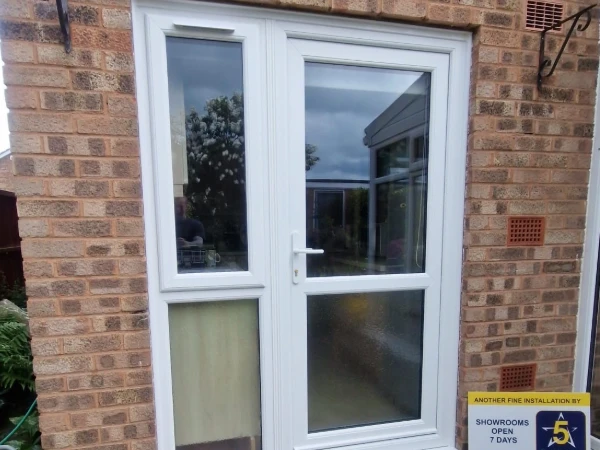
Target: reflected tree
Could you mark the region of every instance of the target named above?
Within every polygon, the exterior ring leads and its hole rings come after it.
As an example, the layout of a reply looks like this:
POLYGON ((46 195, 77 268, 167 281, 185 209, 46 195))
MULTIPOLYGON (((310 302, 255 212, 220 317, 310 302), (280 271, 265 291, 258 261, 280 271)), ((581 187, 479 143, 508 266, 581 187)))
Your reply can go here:
MULTIPOLYGON (((242 93, 234 93, 231 97, 221 96, 208 100, 201 115, 194 107, 186 117, 186 130, 188 173, 188 184, 185 191, 189 207, 188 216, 204 222, 208 242, 217 244, 222 242, 229 250, 241 250, 246 244, 246 222, 244 109, 242 93)), ((316 165, 320 158, 315 155, 317 149, 316 145, 307 144, 305 148, 306 171, 316 165)))
POLYGON ((185 192, 190 207, 189 216, 204 222, 208 240, 216 244, 222 242, 229 250, 242 250, 245 245, 246 213, 244 131, 244 120, 243 95, 236 93, 230 97, 222 96, 207 101, 203 114, 199 114, 194 108, 186 117, 186 126, 188 169, 188 184, 185 192))
POLYGON ((319 157, 315 155, 318 149, 317 146, 310 144, 306 144, 305 147, 305 170, 308 171, 321 159, 319 157))

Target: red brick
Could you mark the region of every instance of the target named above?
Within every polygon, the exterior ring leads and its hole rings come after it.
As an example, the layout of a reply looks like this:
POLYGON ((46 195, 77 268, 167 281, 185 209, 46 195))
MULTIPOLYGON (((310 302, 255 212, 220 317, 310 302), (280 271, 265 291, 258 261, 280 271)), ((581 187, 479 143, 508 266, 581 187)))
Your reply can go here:
POLYGON ((352 14, 365 15, 374 14, 378 13, 380 9, 378 1, 374 0, 332 0, 332 11, 341 13, 342 14, 352 14))
POLYGON ((11 132, 30 132, 53 133, 73 132, 73 123, 71 117, 65 114, 50 114, 28 113, 23 113, 9 112, 8 119, 9 129, 11 132))
POLYGON ((63 258, 83 256, 84 252, 84 245, 82 241, 42 240, 33 240, 27 239, 22 242, 21 250, 24 258, 63 258))
POLYGON ((79 337, 64 337, 64 351, 66 354, 73 353, 94 353, 112 351, 116 351, 122 348, 122 340, 120 335, 114 334, 104 334, 99 336, 79 337))
POLYGON ((127 410, 122 408, 120 409, 98 410, 72 414, 70 415, 71 421, 71 426, 75 428, 84 428, 114 425, 126 423, 127 419, 127 410))
POLYGON ((34 370, 37 376, 73 373, 87 371, 91 370, 93 367, 93 361, 91 357, 87 356, 63 356, 59 357, 38 358, 34 359, 34 370))
POLYGON ((37 49, 38 58, 39 62, 43 64, 73 67, 101 68, 102 60, 102 52, 95 50, 73 48, 70 53, 65 53, 63 45, 57 46, 38 46, 37 49))
POLYGON ((99 156, 104 156, 106 152, 106 146, 104 140, 100 138, 78 137, 72 136, 48 136, 45 140, 47 151, 49 153, 57 155, 99 156))
POLYGON ((103 107, 103 102, 102 95, 98 93, 59 92, 51 91, 44 91, 40 93, 41 101, 41 108, 44 109, 58 111, 102 111, 103 107))
POLYGON ((93 408, 96 404, 96 397, 92 394, 70 394, 72 395, 49 396, 45 396, 38 399, 38 408, 41 413, 53 411, 70 411, 93 408))
POLYGON ((131 15, 129 11, 122 9, 118 9, 104 8, 102 11, 102 21, 105 28, 131 29, 131 15))
POLYGON ((132 44, 131 33, 127 31, 107 30, 88 27, 72 27, 72 42, 74 47, 96 48, 106 50, 123 51, 132 52, 132 44))
POLYGON ((138 120, 125 118, 113 118, 87 117, 86 118, 77 119, 77 129, 79 133, 86 134, 98 134, 113 135, 134 136, 138 134, 137 121, 138 120))
POLYGON ((32 44, 26 42, 10 41, 4 40, 0 43, 2 58, 5 63, 34 63, 34 48, 32 44))
POLYGON ((37 109, 37 93, 34 89, 20 88, 13 88, 6 91, 5 96, 6 105, 10 110, 19 109, 37 109))
POLYGON ((67 71, 63 69, 57 69, 30 67, 8 65, 4 67, 4 82, 7 86, 14 85, 29 86, 52 87, 68 87, 69 81, 69 77, 67 71))

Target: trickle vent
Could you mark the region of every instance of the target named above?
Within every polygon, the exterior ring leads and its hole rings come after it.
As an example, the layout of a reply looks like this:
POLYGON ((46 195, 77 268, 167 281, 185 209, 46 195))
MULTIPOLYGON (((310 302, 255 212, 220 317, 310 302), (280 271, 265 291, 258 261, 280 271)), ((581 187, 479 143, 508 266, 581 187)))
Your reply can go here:
POLYGON ((500 391, 527 391, 535 389, 535 378, 537 366, 536 364, 525 364, 527 365, 506 366, 501 368, 500 391))
POLYGON ((507 246, 534 246, 543 245, 544 239, 545 221, 543 217, 509 217, 508 223, 507 246))
MULTIPOLYGON (((532 30, 542 30, 553 25, 563 19, 563 15, 564 5, 559 3, 528 0, 526 8, 526 28, 532 30)), ((561 30, 563 26, 559 26, 554 30, 561 30)))

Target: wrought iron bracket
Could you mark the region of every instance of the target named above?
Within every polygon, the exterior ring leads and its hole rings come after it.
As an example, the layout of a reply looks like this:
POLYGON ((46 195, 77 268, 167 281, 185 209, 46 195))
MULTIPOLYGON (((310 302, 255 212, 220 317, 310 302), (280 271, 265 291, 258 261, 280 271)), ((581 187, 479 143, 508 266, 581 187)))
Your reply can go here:
POLYGON ((71 37, 69 16, 67 0, 56 0, 58 15, 60 26, 61 32, 63 37, 65 52, 70 54, 71 50, 71 37))
POLYGON ((576 13, 546 28, 541 32, 537 81, 538 90, 541 90, 544 78, 551 76, 554 72, 568 42, 573 32, 577 29, 577 31, 585 31, 589 26, 592 20, 591 10, 597 5, 591 5, 576 13), (572 20, 572 23, 560 48, 558 53, 553 61, 549 58, 545 56, 545 48, 546 32, 558 29, 559 26, 572 20), (585 23, 578 23, 584 14, 586 16, 585 23), (546 71, 549 66, 550 70, 546 71))

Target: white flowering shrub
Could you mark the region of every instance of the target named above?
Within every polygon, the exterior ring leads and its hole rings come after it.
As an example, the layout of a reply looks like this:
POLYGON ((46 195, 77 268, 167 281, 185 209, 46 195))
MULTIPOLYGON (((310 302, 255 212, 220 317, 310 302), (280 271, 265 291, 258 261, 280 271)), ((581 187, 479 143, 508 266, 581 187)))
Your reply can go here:
POLYGON ((232 251, 246 251, 246 210, 244 132, 244 118, 243 97, 239 92, 230 97, 222 96, 209 100, 206 104, 204 113, 200 114, 193 108, 186 117, 186 132, 188 167, 188 184, 185 192, 190 209, 189 216, 200 220, 205 226, 208 241, 232 251))

